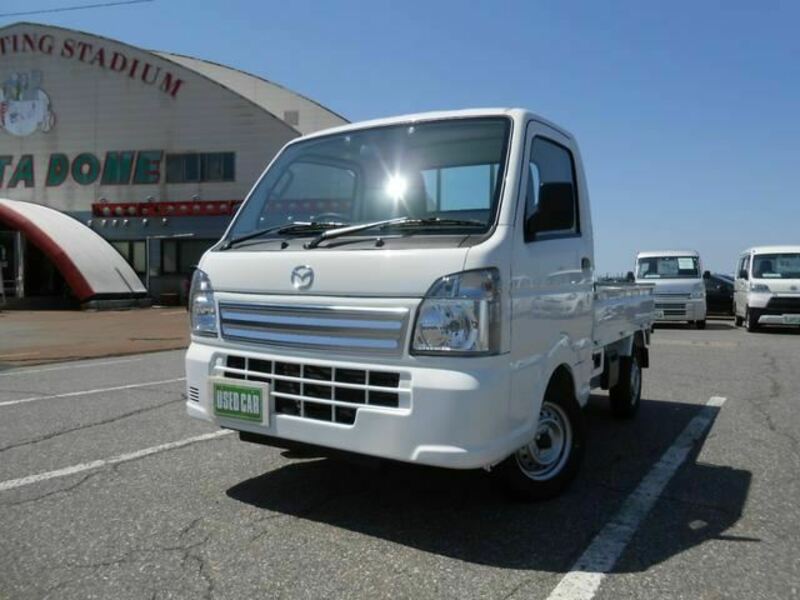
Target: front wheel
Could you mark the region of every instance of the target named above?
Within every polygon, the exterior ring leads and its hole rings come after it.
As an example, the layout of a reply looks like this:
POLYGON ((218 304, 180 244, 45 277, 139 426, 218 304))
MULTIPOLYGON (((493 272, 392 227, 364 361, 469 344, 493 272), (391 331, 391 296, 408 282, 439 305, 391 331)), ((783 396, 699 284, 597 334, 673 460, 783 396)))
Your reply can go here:
POLYGON ((549 385, 541 408, 535 436, 529 442, 507 458, 494 469, 493 473, 513 496, 524 501, 539 501, 554 497, 561 493, 575 477, 583 456, 586 435, 583 414, 577 402, 571 384, 557 381, 549 385))
POLYGON ((748 306, 745 311, 744 324, 745 327, 748 332, 754 332, 758 330, 759 326, 758 324, 759 316, 758 312, 751 309, 748 306))
POLYGON ((734 321, 735 327, 741 327, 743 323, 744 319, 737 314, 737 310, 735 304, 733 310, 734 317, 734 321))
POLYGON ((699 330, 705 329, 706 327, 706 321, 705 319, 703 320, 699 320, 695 322, 695 327, 699 330))

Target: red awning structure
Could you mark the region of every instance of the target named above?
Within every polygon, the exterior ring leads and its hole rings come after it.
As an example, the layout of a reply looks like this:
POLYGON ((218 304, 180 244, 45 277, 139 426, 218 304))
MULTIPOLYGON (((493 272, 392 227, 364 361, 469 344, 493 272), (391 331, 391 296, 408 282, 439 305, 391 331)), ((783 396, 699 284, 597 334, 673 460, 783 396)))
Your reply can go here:
POLYGON ((108 242, 84 224, 63 213, 45 206, 28 202, 0 199, 0 223, 19 231, 49 259, 59 271, 77 299, 82 302, 102 298, 142 297, 147 291, 132 268, 108 242))

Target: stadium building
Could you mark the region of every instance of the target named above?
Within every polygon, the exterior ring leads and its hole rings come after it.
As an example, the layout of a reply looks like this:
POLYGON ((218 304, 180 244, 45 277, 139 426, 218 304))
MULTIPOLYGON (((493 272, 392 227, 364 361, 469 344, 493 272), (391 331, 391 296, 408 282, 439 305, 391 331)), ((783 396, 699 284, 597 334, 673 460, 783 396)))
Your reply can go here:
POLYGON ((185 292, 187 275, 204 250, 220 236, 238 205, 269 160, 290 138, 347 122, 344 118, 319 104, 281 86, 233 68, 190 57, 142 49, 88 33, 31 23, 17 23, 0 29, 0 263, 5 294, 8 299, 67 299, 87 304, 99 300, 149 295, 158 301, 178 301, 185 292))

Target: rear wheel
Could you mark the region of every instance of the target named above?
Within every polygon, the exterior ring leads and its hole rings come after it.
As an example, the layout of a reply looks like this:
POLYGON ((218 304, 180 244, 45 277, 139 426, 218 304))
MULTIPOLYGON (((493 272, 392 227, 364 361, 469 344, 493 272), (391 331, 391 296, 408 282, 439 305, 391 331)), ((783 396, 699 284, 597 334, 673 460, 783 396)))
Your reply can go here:
POLYGON ((499 464, 492 472, 509 492, 518 499, 526 501, 545 500, 556 496, 563 491, 576 475, 583 455, 585 444, 585 426, 582 412, 575 397, 573 387, 566 377, 561 377, 549 384, 541 409, 535 435, 529 442, 499 464))
POLYGON ((632 356, 620 358, 618 383, 609 390, 609 396, 612 413, 616 416, 622 418, 633 418, 639 409, 641 397, 642 375, 636 349, 635 347, 632 356))

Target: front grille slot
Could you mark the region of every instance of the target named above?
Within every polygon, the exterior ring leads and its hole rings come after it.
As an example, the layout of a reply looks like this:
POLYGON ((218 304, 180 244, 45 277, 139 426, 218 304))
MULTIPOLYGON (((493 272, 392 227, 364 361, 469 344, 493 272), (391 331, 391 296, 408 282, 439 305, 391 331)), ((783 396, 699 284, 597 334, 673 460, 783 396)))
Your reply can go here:
POLYGON ((369 404, 381 406, 396 407, 398 406, 398 397, 396 393, 391 393, 376 391, 370 391, 369 396, 369 404))
POLYGON ((246 304, 219 303, 222 338, 229 340, 234 340, 269 346, 324 349, 342 352, 364 352, 391 355, 401 354, 409 312, 408 308, 340 307, 331 306, 246 304))
POLYGON ((304 415, 306 418, 326 421, 332 421, 333 407, 327 404, 321 404, 308 401, 304 403, 304 415))
POLYGON ((686 304, 670 303, 661 303, 655 302, 655 309, 659 310, 663 310, 664 316, 686 316, 686 304))
POLYGON ((800 313, 800 297, 785 297, 777 296, 770 299, 767 305, 767 309, 774 311, 781 311, 787 313, 800 313))
POLYGON ((189 400, 196 402, 199 402, 199 388, 192 386, 190 386, 188 392, 188 396, 189 400))
POLYGON ((398 409, 410 406, 410 381, 398 372, 380 370, 372 371, 364 369, 340 368, 321 365, 259 359, 230 354, 218 368, 217 374, 224 377, 270 383, 274 409, 276 414, 349 425, 354 425, 359 407, 367 405, 398 409))
POLYGON ((362 389, 355 389, 336 387, 335 399, 343 402, 356 403, 360 403, 362 404, 366 402, 366 391, 362 389))

